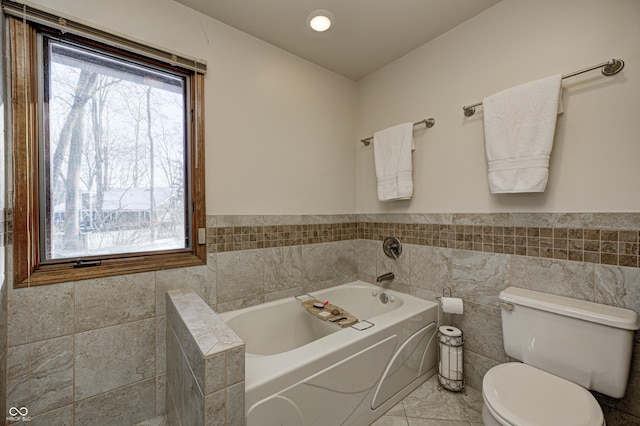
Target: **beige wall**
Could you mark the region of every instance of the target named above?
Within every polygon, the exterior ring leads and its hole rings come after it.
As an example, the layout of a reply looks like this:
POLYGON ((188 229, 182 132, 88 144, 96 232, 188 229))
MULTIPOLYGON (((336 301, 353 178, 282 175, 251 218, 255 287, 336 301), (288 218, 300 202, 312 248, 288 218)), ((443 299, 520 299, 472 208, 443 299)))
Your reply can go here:
MULTIPOLYGON (((504 0, 501 4, 356 84, 167 0, 115 0, 102 2, 75 0, 39 0, 46 7, 164 47, 207 60, 209 68, 206 83, 207 214, 211 227, 294 225, 377 221, 431 223, 432 218, 406 214, 370 218, 352 213, 420 212, 447 213, 434 222, 445 225, 555 227, 545 215, 509 215, 505 225, 502 215, 470 217, 456 213, 537 211, 541 212, 640 211, 640 199, 637 195, 640 124, 640 1, 504 0), (595 72, 565 82, 565 111, 558 129, 548 192, 541 195, 490 196, 487 190, 481 114, 465 119, 461 107, 507 87, 558 72, 567 73, 612 57, 622 57, 628 65, 616 78, 605 79, 595 72), (365 148, 357 140, 396 123, 434 116, 438 122, 433 129, 416 131, 415 174, 417 191, 412 201, 383 204, 376 202, 372 147, 365 148), (323 217, 336 212, 350 217, 323 217)), ((381 257, 379 243, 362 239, 208 254, 207 266, 15 290, 2 290, 8 309, 7 356, 0 355, 0 364, 8 369, 7 402, 34 398, 33 413, 46 425, 90 418, 95 423, 111 424, 165 413, 165 291, 186 283, 217 309, 231 309, 318 288, 361 277, 368 280, 391 268, 381 257), (133 346, 108 345, 125 332, 140 343, 133 346), (119 368, 100 368, 90 342, 99 349, 102 361, 119 368), (97 419, 97 407, 116 407, 97 419), (123 349, 128 349, 127 362, 121 362, 123 349)), ((571 296, 638 310, 637 268, 522 256, 498 252, 480 253, 447 246, 427 247, 407 244, 407 255, 398 266, 396 283, 401 290, 431 299, 447 285, 466 300, 464 328, 470 336, 483 334, 472 327, 491 321, 487 342, 469 340, 466 359, 475 366, 469 384, 476 387, 484 370, 503 360, 494 343, 499 337, 499 310, 494 306, 496 293, 515 277, 542 277, 549 293, 568 292, 571 296), (597 294, 582 292, 584 284, 597 294)), ((588 214, 569 219, 558 216, 558 227, 627 229, 614 219, 593 220, 588 214)), ((639 369, 635 363, 628 399, 608 404, 638 418, 639 369)), ((638 230, 638 215, 631 215, 629 229, 638 230)), ((533 280, 520 285, 536 288, 540 281, 533 280)))
POLYGON ((355 211, 355 153, 352 143, 355 133, 355 83, 169 0, 116 0, 105 2, 88 2, 81 0, 39 0, 39 4, 63 14, 172 50, 206 60, 209 66, 206 81, 206 134, 207 214, 319 214, 350 213, 355 211))
POLYGON ((437 124, 431 129, 415 128, 416 149, 413 156, 414 172, 414 197, 410 201, 379 203, 376 198, 373 150, 355 141, 357 162, 357 213, 382 212, 488 212, 533 211, 545 212, 640 211, 640 199, 637 195, 637 183, 640 179, 640 142, 640 122, 637 118, 640 104, 640 2, 633 0, 543 0, 539 1, 505 0, 498 5, 358 82, 358 138, 369 136, 375 131, 398 123, 434 117, 437 124), (560 116, 552 156, 549 182, 545 194, 490 195, 487 184, 481 107, 472 118, 463 117, 462 106, 481 101, 484 97, 513 86, 557 73, 569 73, 607 60, 613 57, 625 59, 625 69, 614 78, 605 78, 597 71, 563 81, 565 113, 560 116))
POLYGON ((545 212, 640 211, 640 198, 632 196, 640 174, 636 159, 640 157, 640 121, 633 119, 640 106, 640 3, 634 0, 537 1, 507 0, 356 83, 336 75, 169 0, 143 0, 88 3, 77 0, 39 0, 42 5, 89 22, 171 49, 207 60, 206 99, 207 214, 315 214, 387 212, 468 212, 535 211, 545 212), (560 116, 552 158, 548 189, 544 194, 490 195, 487 187, 481 107, 474 117, 464 118, 461 107, 505 88, 556 73, 568 73, 614 57, 625 59, 626 67, 616 78, 604 78, 596 71, 563 82, 565 113, 560 116), (411 201, 380 203, 376 198, 372 146, 365 147, 357 140, 389 125, 435 116, 437 125, 432 129, 416 128, 414 160, 415 193, 411 201))

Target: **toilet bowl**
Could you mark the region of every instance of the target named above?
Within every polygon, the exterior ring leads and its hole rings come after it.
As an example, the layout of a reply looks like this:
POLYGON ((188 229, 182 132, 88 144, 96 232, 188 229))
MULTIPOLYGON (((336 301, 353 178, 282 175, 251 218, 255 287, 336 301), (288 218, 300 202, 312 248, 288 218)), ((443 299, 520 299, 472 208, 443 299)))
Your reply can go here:
POLYGON ((601 408, 590 392, 574 383, 522 363, 514 362, 499 365, 488 371, 483 380, 482 390, 484 402, 483 411, 483 421, 486 426, 602 426, 606 425, 601 408))

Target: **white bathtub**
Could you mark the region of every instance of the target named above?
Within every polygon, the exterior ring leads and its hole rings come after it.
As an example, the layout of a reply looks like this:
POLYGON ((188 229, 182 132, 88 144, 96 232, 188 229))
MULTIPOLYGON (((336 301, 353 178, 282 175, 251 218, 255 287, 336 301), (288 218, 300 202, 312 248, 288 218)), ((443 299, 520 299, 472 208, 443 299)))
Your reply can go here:
POLYGON ((246 346, 245 406, 248 426, 293 425, 368 425, 437 371, 437 303, 356 281, 351 283, 311 293, 315 297, 341 307, 357 317, 361 322, 350 328, 343 328, 316 318, 307 312, 295 298, 284 299, 248 308, 221 314, 222 319, 242 338, 246 346), (390 300, 385 304, 381 302, 380 294, 384 292, 390 300))

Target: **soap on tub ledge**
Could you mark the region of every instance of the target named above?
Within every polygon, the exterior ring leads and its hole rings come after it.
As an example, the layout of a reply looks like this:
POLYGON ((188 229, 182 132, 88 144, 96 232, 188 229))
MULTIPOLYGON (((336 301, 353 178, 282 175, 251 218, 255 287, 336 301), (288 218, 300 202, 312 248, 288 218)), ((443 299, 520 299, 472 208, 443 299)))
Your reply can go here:
POLYGON ((301 303, 310 314, 319 319, 331 322, 342 327, 348 327, 358 322, 358 319, 342 308, 327 302, 320 302, 316 299, 310 299, 301 303))

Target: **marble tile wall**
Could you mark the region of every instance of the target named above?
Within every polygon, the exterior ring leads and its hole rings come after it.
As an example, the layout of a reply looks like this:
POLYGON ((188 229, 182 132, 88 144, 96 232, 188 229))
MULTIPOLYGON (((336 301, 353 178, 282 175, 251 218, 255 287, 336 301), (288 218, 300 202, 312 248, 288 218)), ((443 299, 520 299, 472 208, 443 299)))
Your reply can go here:
MULTIPOLYGON (((70 424, 91 418, 90 424, 130 424, 165 413, 166 363, 165 356, 166 290, 189 287, 216 311, 222 312, 360 279, 374 283, 376 276, 392 270, 396 275, 393 288, 431 300, 448 286, 465 300, 465 316, 443 320, 461 327, 467 335, 465 358, 467 384, 479 390, 482 376, 491 366, 508 359, 502 350, 499 310, 495 302, 498 292, 509 284, 640 310, 640 268, 619 264, 622 251, 634 257, 637 243, 627 241, 632 233, 640 231, 640 213, 533 214, 500 213, 496 214, 406 214, 293 216, 208 216, 208 265, 202 266, 14 290, 9 280, 3 289, 7 316, 5 375, 6 406, 31 403, 34 424, 70 424), (567 246, 578 247, 577 229, 583 230, 582 241, 596 241, 595 237, 585 240, 586 230, 599 232, 598 251, 584 251, 581 261, 556 257, 554 249, 561 250, 564 243, 542 239, 567 240, 567 246), (383 256, 380 238, 388 234, 398 234, 405 243, 405 253, 397 262, 383 256), (438 244, 428 244, 425 224, 438 229, 438 244), (525 228, 524 253, 516 249, 516 228, 525 228), (613 253, 613 233, 602 231, 616 231, 618 252, 613 253), (601 254, 617 254, 617 264, 608 264, 610 257, 601 254), (231 246, 219 238, 221 228, 223 236, 231 235, 231 246), (511 247, 510 228, 514 232, 513 251, 504 247, 511 247), (598 258, 586 256, 585 252, 598 253, 598 258), (262 231, 263 247, 256 244, 262 231), (96 408, 121 406, 118 410, 96 408), (53 396, 48 389, 61 389, 53 396), (483 245, 472 244, 480 238, 483 245)), ((627 397, 619 401, 597 396, 611 418, 640 418, 640 408, 636 402, 640 397, 640 339, 636 336, 632 374, 627 397)), ((5 214, 5 258, 11 258, 11 212, 5 214)))
POLYGON ((28 407, 33 424, 54 424, 131 425, 165 413, 166 360, 165 355, 166 315, 165 293, 168 289, 185 287, 194 289, 208 302, 215 302, 215 258, 210 258, 206 266, 160 271, 18 289, 7 286, 8 305, 6 338, 8 347, 6 364, 6 406, 28 407))
POLYGON ((211 304, 219 313, 296 295, 352 281, 357 279, 356 236, 356 215, 325 215, 321 216, 209 216, 207 223, 208 252, 215 257, 217 299, 211 304))
POLYGON ((6 209, 0 209, 0 421, 8 410, 6 406, 6 365, 7 343, 7 280, 5 266, 5 256, 6 258, 5 248, 7 244, 7 233, 5 227, 11 221, 5 221, 6 209))
POLYGON ((633 267, 639 268, 640 214, 624 213, 538 214, 500 213, 494 214, 408 215, 404 218, 392 215, 364 218, 358 222, 358 237, 367 239, 380 240, 386 235, 393 234, 407 243, 412 244, 494 253, 515 254, 524 256, 633 267))
MULTIPOLYGON (((640 227, 639 214, 594 214, 566 215, 555 214, 435 215, 361 215, 358 222, 359 236, 357 251, 359 278, 373 283, 375 276, 391 271, 397 275, 390 287, 420 297, 432 300, 446 287, 450 287, 454 295, 464 300, 464 315, 442 315, 442 321, 460 327, 465 332, 465 379, 468 386, 481 390, 482 377, 491 366, 510 360, 503 349, 500 310, 497 304, 498 293, 510 285, 627 308, 640 313, 640 269, 635 266, 613 265, 584 256, 580 261, 541 256, 539 252, 497 251, 481 246, 476 249, 466 244, 457 244, 460 240, 456 231, 461 226, 482 229, 485 235, 491 235, 485 227, 513 228, 518 227, 548 229, 544 235, 554 235, 555 229, 589 229, 603 235, 612 235, 607 231, 617 231, 618 235, 637 234, 640 227), (404 244, 405 254, 395 262, 382 254, 381 238, 390 234, 402 235, 401 240, 413 242, 404 244), (427 234, 401 234, 425 229, 424 224, 434 225, 430 229, 454 229, 454 238, 439 236, 437 244, 427 242, 427 234)), ((610 425, 640 424, 640 342, 640 338, 636 332, 630 381, 626 396, 619 400, 596 394, 610 425)))
MULTIPOLYGON (((640 271, 638 261, 640 213, 538 213, 446 214, 394 214, 318 216, 210 216, 208 224, 209 250, 217 254, 218 308, 221 312, 353 280, 355 277, 375 284, 375 277, 389 271, 395 272, 394 288, 432 301, 447 286, 465 300, 465 314, 461 317, 445 316, 443 320, 463 328, 467 336, 465 358, 467 385, 480 390, 482 377, 490 367, 510 359, 503 351, 500 315, 496 297, 501 290, 511 285, 633 309, 640 313, 640 271), (386 235, 395 235, 405 242, 406 254, 395 262, 382 254, 381 241, 386 235), (324 239, 305 240, 302 233, 305 224, 318 224, 324 239), (272 226, 282 233, 266 238, 266 230, 272 226), (349 241, 354 223, 357 229, 357 238, 349 241)), ((640 346, 636 335, 633 369, 627 397, 619 401, 597 395, 610 419, 631 417, 640 422, 640 407, 634 403, 640 396, 640 346)))
POLYGON ((166 395, 168 424, 173 425, 197 426, 202 425, 243 425, 245 417, 244 400, 244 343, 193 290, 187 289, 168 290, 166 298, 167 314, 166 328, 167 338, 167 380, 166 395))
MULTIPOLYGON (((353 223, 353 216, 346 216, 209 217, 208 221, 234 227, 256 222, 267 227, 291 224, 309 226, 307 238, 315 238, 313 244, 284 245, 284 232, 273 237, 276 246, 229 252, 210 250, 206 266, 184 268, 18 289, 5 284, 6 330, 7 355, 5 360, 7 383, 0 388, 7 394, 1 400, 9 406, 28 407, 33 424, 65 424, 120 425, 133 424, 166 412, 166 357, 165 353, 166 305, 165 295, 167 290, 186 287, 192 289, 212 308, 223 311, 256 304, 357 279, 356 241, 351 234, 346 240, 344 223, 353 223), (120 406, 119 410, 97 409, 120 406)), ((10 259, 10 238, 6 238, 8 254, 10 259)), ((5 223, 10 230, 11 217, 5 223)))

